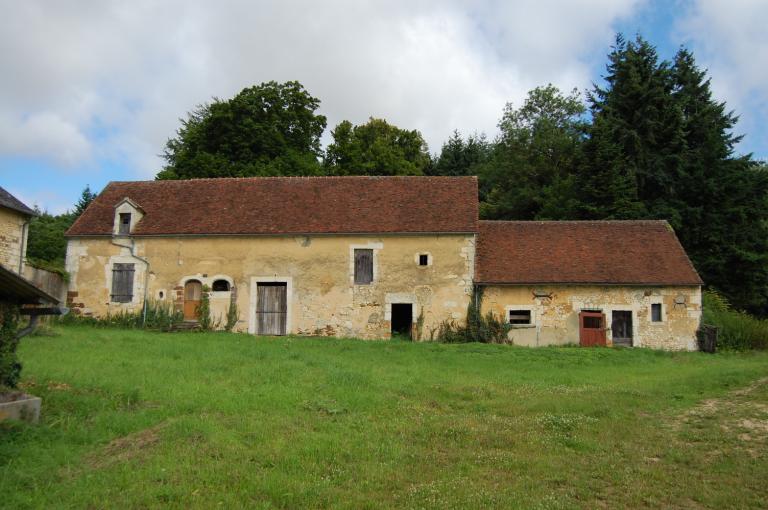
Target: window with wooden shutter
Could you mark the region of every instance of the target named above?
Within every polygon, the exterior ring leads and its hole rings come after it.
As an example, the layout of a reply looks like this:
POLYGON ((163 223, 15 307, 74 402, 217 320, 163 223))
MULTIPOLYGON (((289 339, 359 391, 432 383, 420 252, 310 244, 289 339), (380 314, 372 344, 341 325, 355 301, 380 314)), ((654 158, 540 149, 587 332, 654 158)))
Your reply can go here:
POLYGON ((134 263, 114 263, 112 271, 112 287, 111 302, 122 303, 131 302, 133 297, 134 263))
POLYGON ((361 285, 370 284, 373 280, 373 249, 354 249, 354 283, 357 285, 361 285))
POLYGON ((531 310, 509 310, 509 323, 515 325, 531 325, 531 310))

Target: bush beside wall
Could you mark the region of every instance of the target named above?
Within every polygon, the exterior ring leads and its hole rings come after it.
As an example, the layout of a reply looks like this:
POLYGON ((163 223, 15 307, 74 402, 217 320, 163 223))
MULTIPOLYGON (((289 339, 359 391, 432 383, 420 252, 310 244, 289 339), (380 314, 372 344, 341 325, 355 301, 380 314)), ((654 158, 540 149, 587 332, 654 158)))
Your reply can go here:
POLYGON ((715 291, 704 291, 703 296, 703 312, 702 323, 718 327, 718 339, 717 343, 718 349, 735 350, 762 349, 768 349, 768 320, 762 320, 742 311, 734 310, 725 297, 715 291))

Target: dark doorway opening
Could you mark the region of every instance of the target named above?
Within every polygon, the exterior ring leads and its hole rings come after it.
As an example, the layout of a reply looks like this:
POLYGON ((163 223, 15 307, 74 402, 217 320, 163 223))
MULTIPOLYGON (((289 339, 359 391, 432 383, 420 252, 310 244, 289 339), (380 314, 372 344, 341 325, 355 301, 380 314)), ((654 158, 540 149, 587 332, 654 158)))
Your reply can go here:
POLYGON ((399 337, 408 339, 412 339, 412 329, 413 311, 412 304, 408 303, 405 304, 397 303, 391 305, 391 333, 392 337, 399 337))
POLYGON ((612 339, 614 345, 620 345, 630 347, 632 346, 632 311, 612 311, 612 339))

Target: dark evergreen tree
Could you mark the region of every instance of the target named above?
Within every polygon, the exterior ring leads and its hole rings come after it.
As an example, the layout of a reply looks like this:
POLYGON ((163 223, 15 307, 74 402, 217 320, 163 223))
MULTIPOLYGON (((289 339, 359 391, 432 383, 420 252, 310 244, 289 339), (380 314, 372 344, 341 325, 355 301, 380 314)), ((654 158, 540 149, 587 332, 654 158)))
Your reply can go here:
POLYGON ((684 170, 683 157, 685 145, 681 112, 673 94, 670 64, 665 61, 659 62, 656 49, 639 35, 635 41, 627 41, 619 35, 608 58, 606 88, 595 86, 588 96, 593 122, 588 131, 578 186, 581 193, 582 216, 589 218, 621 218, 660 217, 668 219, 675 227, 681 226, 676 190, 681 183, 684 170), (601 186, 605 190, 601 197, 601 186))
POLYGON ((680 239, 705 282, 723 292, 736 307, 765 315, 768 311, 768 175, 763 166, 751 160, 751 156, 735 156, 735 145, 742 138, 732 133, 738 119, 732 112, 727 111, 725 103, 713 100, 706 72, 698 68, 692 53, 682 48, 677 54, 672 69, 673 93, 682 117, 685 142, 685 150, 683 155, 685 179, 676 187, 682 226, 677 232, 680 239))
POLYGON ((486 139, 484 135, 469 135, 465 141, 456 129, 443 145, 440 153, 435 159, 428 173, 432 175, 459 176, 476 175, 478 171, 478 166, 487 162, 491 151, 491 145, 486 139))
POLYGON ((80 197, 75 205, 74 213, 75 217, 79 217, 85 210, 88 206, 97 196, 97 194, 92 192, 89 185, 87 185, 82 192, 80 197))

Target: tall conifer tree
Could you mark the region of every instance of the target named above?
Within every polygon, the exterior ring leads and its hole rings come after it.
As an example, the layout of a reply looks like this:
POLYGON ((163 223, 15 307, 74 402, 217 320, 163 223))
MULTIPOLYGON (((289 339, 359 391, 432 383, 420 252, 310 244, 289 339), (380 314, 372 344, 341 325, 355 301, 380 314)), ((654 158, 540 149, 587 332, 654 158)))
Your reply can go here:
POLYGON ((685 140, 684 162, 686 179, 677 188, 683 227, 678 230, 678 236, 707 284, 722 291, 738 307, 762 314, 768 311, 768 174, 748 156, 734 156, 735 144, 742 138, 732 133, 738 118, 727 110, 725 103, 713 100, 709 81, 704 70, 699 69, 692 54, 685 48, 677 53, 672 70, 674 96, 682 117, 685 140))

